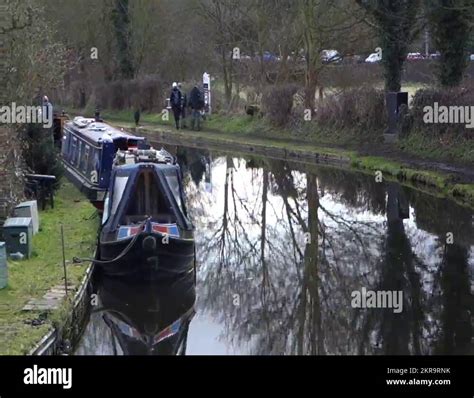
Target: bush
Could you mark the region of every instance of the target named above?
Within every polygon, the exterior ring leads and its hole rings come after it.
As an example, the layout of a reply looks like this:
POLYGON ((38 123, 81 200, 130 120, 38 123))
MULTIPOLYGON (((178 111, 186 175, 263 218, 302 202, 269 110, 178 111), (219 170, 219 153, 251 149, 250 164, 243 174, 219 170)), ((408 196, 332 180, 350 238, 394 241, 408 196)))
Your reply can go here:
POLYGON ((316 121, 320 126, 332 129, 346 129, 352 131, 380 135, 387 126, 387 116, 384 91, 372 88, 359 88, 345 91, 340 94, 327 97, 321 103, 316 112, 316 121))
POLYGON ((262 98, 262 112, 272 125, 279 127, 283 127, 289 123, 292 114, 293 104, 293 98, 297 91, 297 86, 293 84, 286 84, 282 85, 271 86, 265 89, 262 98))
POLYGON ((225 97, 223 92, 219 90, 213 90, 211 95, 212 95, 211 99, 212 111, 214 113, 218 113, 223 112, 226 110, 225 103, 225 97))
POLYGON ((98 86, 95 90, 95 95, 97 102, 97 106, 102 109, 111 109, 118 110, 139 108, 143 111, 160 111, 164 106, 167 93, 165 83, 157 75, 148 75, 143 77, 131 80, 120 80, 98 86))
POLYGON ((418 90, 414 96, 412 102, 412 106, 407 116, 408 120, 405 124, 404 129, 404 134, 409 134, 415 131, 442 137, 447 141, 455 140, 459 138, 466 139, 470 139, 474 138, 474 134, 473 129, 466 128, 466 123, 425 123, 424 119, 425 113, 424 109, 428 106, 433 107, 436 102, 440 106, 471 107, 474 103, 474 86, 470 87, 461 87, 449 89, 439 89, 431 88, 418 90))
POLYGON ((44 128, 40 125, 36 124, 26 124, 22 133, 23 149, 23 157, 25 160, 27 167, 36 174, 52 175, 56 176, 56 181, 55 188, 59 188, 59 182, 63 174, 63 168, 59 158, 59 154, 54 144, 53 140, 52 131, 44 128))

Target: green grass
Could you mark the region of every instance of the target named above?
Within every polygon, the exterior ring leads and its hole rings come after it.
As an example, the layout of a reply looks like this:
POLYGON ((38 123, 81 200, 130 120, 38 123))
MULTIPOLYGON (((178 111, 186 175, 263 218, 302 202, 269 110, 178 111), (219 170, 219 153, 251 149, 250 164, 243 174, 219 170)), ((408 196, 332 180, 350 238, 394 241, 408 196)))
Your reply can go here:
POLYGON ((462 205, 474 208, 474 184, 457 184, 452 181, 452 177, 448 175, 432 171, 420 170, 409 168, 400 163, 388 160, 378 157, 356 157, 353 158, 352 165, 362 170, 372 172, 381 171, 384 176, 406 183, 416 188, 421 188, 431 194, 441 197, 450 197, 462 205))
POLYGON ((472 184, 455 184, 454 186, 450 188, 450 194, 455 197, 459 197, 463 199, 463 201, 473 204, 474 204, 474 185, 472 184))
POLYGON ((272 128, 261 118, 249 116, 250 115, 233 115, 227 116, 216 114, 218 115, 212 115, 210 119, 206 121, 205 128, 212 131, 217 131, 228 134, 232 134, 261 136, 265 136, 271 133, 275 136, 281 137, 283 132, 272 128))
POLYGON ((398 145, 401 150, 408 153, 424 157, 428 159, 472 163, 474 159, 474 140, 469 140, 460 138, 449 143, 442 143, 438 137, 431 135, 413 132, 407 137, 402 139, 398 145))
MULTIPOLYGON (((8 286, 0 291, 0 355, 26 354, 39 340, 52 325, 59 326, 67 314, 42 314, 38 311, 23 312, 22 308, 30 298, 41 298, 51 287, 63 284, 63 271, 60 226, 62 222, 64 230, 66 259, 70 262, 73 256, 91 256, 94 250, 98 219, 91 218, 95 210, 76 188, 69 183, 64 182, 58 192, 55 198, 55 208, 40 211, 40 232, 33 237, 33 247, 34 253, 31 259, 20 261, 8 260, 9 282, 8 286), (46 323, 40 326, 32 326, 24 323, 40 317, 46 317, 46 323)), ((78 286, 83 276, 88 264, 74 265, 67 265, 68 284, 78 286)))
POLYGON ((414 183, 421 183, 427 186, 443 190, 447 187, 449 183, 447 178, 441 174, 432 171, 418 170, 406 167, 402 164, 397 162, 378 157, 368 156, 366 157, 356 157, 353 161, 353 166, 363 169, 374 171, 380 171, 384 174, 394 177, 401 181, 406 181, 414 183))

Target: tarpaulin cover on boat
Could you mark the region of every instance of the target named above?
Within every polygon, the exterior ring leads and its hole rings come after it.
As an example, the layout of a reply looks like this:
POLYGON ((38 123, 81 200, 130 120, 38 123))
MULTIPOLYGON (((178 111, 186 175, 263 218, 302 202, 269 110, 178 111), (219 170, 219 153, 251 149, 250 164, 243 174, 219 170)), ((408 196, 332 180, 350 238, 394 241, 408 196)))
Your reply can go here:
POLYGON ((172 224, 176 225, 183 230, 191 230, 192 226, 187 218, 179 170, 179 166, 168 164, 150 164, 129 165, 117 168, 113 171, 111 187, 104 212, 104 218, 103 234, 113 234, 122 226, 133 226, 145 221, 149 216, 156 227, 154 232, 163 232, 159 225, 167 226, 174 231, 172 224))

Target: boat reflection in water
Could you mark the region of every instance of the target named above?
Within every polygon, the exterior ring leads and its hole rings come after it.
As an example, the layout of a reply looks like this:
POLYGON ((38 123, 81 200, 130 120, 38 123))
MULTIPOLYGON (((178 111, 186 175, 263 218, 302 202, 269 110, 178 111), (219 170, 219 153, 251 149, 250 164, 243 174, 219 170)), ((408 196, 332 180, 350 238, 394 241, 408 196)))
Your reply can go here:
POLYGON ((95 273, 97 300, 91 314, 91 320, 77 353, 93 353, 136 355, 173 355, 185 353, 189 324, 194 314, 196 271, 195 262, 194 227, 187 217, 184 194, 182 189, 180 169, 173 157, 163 149, 159 151, 149 148, 117 151, 111 176, 109 189, 105 199, 103 216, 95 262, 95 273), (109 332, 109 341, 94 337, 109 332), (112 344, 112 348, 104 351, 104 346, 112 344))
POLYGON ((132 278, 112 277, 98 271, 95 282, 97 295, 95 305, 91 312, 91 320, 79 346, 77 354, 91 354, 99 352, 106 354, 119 355, 184 355, 186 351, 187 336, 190 323, 194 315, 194 306, 196 297, 194 276, 191 272, 181 276, 171 283, 161 281, 154 275, 142 278, 132 278), (107 333, 109 338, 103 338, 107 333))

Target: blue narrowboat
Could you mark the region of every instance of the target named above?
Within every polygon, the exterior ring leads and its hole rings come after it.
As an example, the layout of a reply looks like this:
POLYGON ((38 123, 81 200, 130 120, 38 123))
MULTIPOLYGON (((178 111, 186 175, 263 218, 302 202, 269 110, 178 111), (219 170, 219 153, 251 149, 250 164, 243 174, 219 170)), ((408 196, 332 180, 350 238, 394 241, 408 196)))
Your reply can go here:
POLYGON ((106 196, 98 245, 96 263, 106 275, 135 277, 140 278, 144 276, 159 280, 174 280, 188 274, 195 275, 195 253, 194 226, 188 217, 182 179, 181 170, 174 157, 163 149, 157 150, 151 148, 146 150, 134 149, 124 151, 118 150, 114 160, 114 165, 110 179, 110 186, 106 196))
POLYGON ((109 186, 115 155, 118 150, 126 150, 138 148, 146 148, 146 140, 142 137, 134 136, 93 118, 86 118, 79 116, 64 124, 61 148, 61 155, 67 177, 84 193, 97 209, 102 212, 106 193, 109 186))

